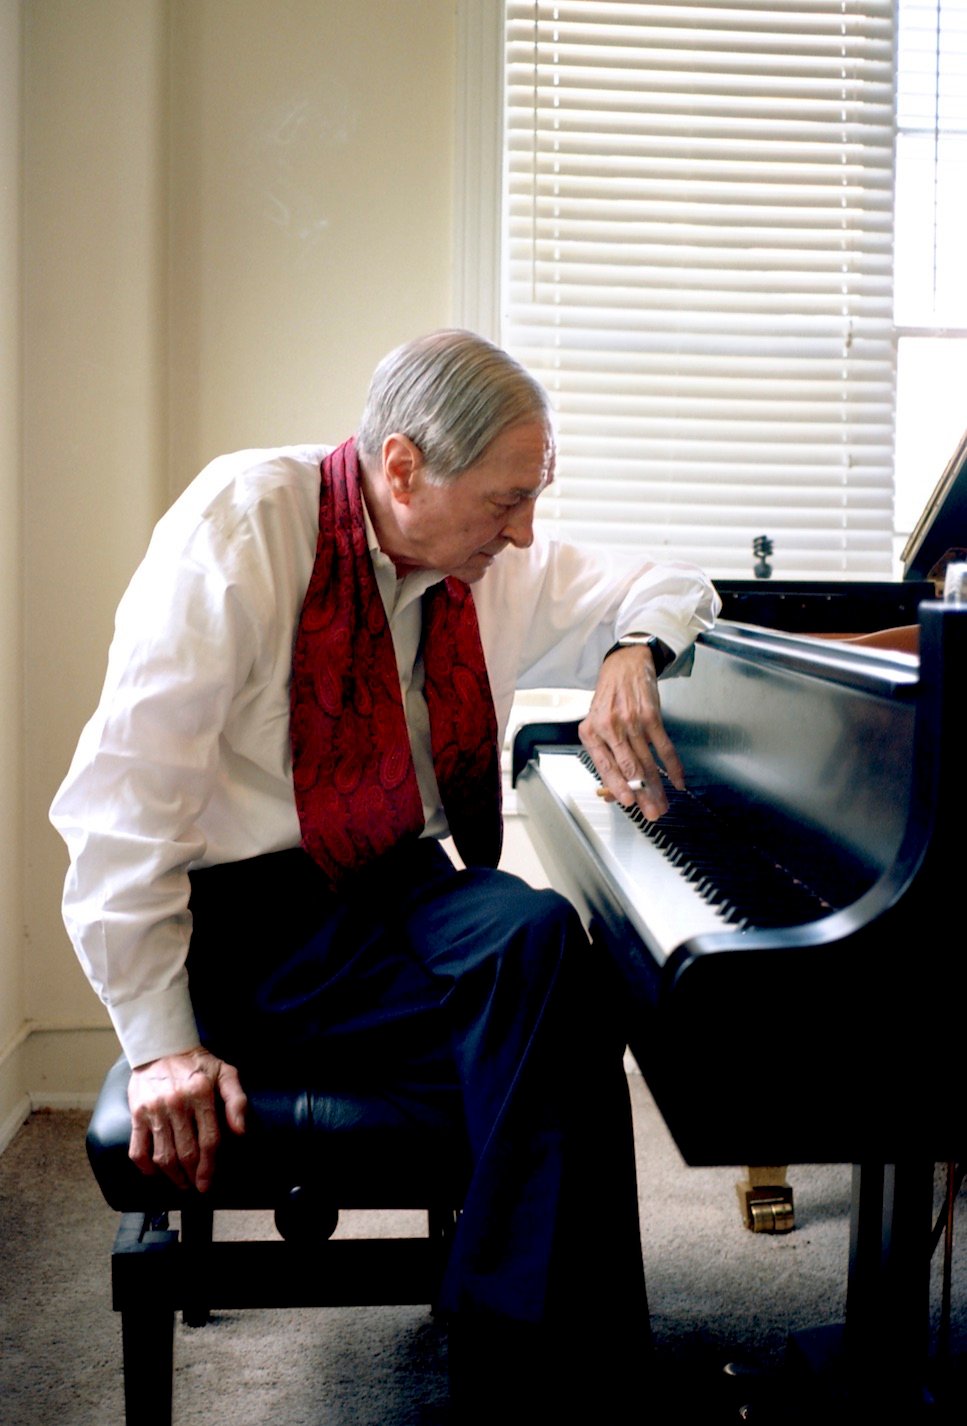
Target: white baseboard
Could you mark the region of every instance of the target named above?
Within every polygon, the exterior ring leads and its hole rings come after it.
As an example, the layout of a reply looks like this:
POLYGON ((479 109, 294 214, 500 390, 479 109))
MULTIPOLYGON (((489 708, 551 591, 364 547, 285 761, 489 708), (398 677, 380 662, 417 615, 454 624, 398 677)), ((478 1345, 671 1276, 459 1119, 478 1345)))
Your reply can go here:
POLYGON ((0 1153, 4 1150, 32 1111, 44 1109, 91 1109, 105 1073, 119 1053, 116 1037, 110 1026, 26 1023, 0 1053, 0 1153))
POLYGON ((32 1110, 32 1106, 28 1095, 22 1095, 13 1108, 0 1123, 0 1155, 4 1151, 28 1118, 32 1110))
POLYGON ((88 1111, 92 1110, 97 1098, 97 1091, 83 1092, 60 1091, 62 1092, 49 1092, 36 1097, 30 1096, 30 1105, 31 1111, 79 1110, 88 1111))

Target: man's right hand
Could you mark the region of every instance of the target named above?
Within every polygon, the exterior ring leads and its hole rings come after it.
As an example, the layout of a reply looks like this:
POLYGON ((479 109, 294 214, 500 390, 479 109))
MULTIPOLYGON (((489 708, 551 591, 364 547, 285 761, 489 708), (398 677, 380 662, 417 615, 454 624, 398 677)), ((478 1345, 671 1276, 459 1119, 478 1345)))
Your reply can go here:
POLYGON ((223 1100, 227 1125, 236 1134, 244 1133, 246 1100, 236 1069, 200 1047, 160 1058, 132 1070, 127 1096, 133 1124, 128 1154, 143 1174, 163 1173, 180 1188, 192 1186, 202 1193, 211 1185, 219 1136, 216 1094, 223 1100))

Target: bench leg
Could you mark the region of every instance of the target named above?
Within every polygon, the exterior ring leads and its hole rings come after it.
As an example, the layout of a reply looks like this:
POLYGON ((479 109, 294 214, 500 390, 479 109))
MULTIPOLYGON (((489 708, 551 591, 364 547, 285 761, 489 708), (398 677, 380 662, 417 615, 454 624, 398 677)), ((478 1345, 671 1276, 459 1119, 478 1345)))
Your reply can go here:
POLYGON ((206 1286, 213 1235, 214 1213, 206 1202, 193 1202, 183 1206, 181 1213, 181 1235, 183 1247, 184 1275, 184 1297, 182 1309, 182 1320, 186 1326, 195 1328, 207 1325, 210 1315, 210 1306, 206 1293, 206 1286))
POLYGON ((141 1306, 129 1306, 121 1311, 125 1410, 126 1426, 172 1426, 172 1406, 174 1313, 170 1306, 141 1306))
POLYGON ((121 1219, 112 1254, 112 1272, 114 1307, 121 1315, 126 1426, 171 1426, 172 1406, 174 1311, 174 1256, 177 1250, 178 1234, 158 1226, 148 1215, 126 1214, 121 1219))

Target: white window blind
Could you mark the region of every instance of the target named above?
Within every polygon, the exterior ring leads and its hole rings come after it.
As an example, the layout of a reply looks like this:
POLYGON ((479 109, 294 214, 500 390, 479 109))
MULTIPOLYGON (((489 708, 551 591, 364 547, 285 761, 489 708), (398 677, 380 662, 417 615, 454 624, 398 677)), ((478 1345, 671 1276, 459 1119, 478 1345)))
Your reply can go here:
POLYGON ((893 25, 891 0, 793 3, 513 3, 507 5, 505 96, 506 170, 502 342, 547 384, 558 414, 559 474, 538 508, 541 521, 587 541, 697 561, 718 577, 751 577, 755 536, 770 537, 775 577, 888 577, 891 572, 893 419, 895 375, 892 317, 893 25))
POLYGON ((896 464, 896 522, 898 550, 902 550, 967 424, 967 269, 964 262, 964 235, 967 230, 967 0, 899 0, 897 11, 897 147, 895 193, 894 310, 898 342, 896 464))
POLYGON ((897 123, 896 318, 898 325, 915 328, 967 328, 967 280, 964 268, 964 232, 967 225, 967 3, 963 0, 899 0, 897 123))

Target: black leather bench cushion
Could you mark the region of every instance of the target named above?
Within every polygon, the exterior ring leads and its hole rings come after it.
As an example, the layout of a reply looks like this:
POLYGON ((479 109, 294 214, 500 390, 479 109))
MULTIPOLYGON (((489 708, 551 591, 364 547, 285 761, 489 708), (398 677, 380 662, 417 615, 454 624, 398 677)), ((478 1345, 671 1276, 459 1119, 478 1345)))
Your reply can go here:
MULTIPOLYGON (((456 1090, 442 1089, 417 1096, 248 1087, 247 1132, 238 1137, 226 1129, 219 1149, 214 1185, 207 1197, 213 1207, 274 1209, 293 1187, 311 1189, 339 1208, 423 1208, 432 1203, 460 1204, 468 1170, 468 1153, 456 1090)), ((128 1159, 130 1120, 127 1102, 128 1064, 122 1057, 109 1071, 95 1106, 87 1134, 87 1152, 105 1200, 120 1213, 177 1208, 185 1196, 162 1176, 143 1176, 128 1159)))

